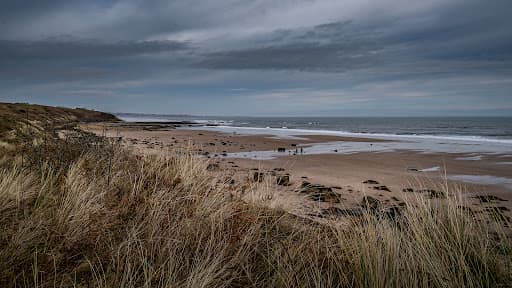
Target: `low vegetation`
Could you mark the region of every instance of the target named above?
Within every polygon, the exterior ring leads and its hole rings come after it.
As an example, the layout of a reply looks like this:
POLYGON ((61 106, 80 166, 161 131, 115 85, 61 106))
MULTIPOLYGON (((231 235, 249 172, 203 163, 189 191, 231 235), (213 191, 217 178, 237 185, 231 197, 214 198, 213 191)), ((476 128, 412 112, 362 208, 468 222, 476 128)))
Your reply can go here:
POLYGON ((73 127, 75 123, 81 122, 116 121, 120 120, 108 113, 77 108, 74 109, 61 107, 55 107, 31 104, 19 103, 0 103, 0 141, 7 142, 15 142, 19 143, 19 140, 25 140, 29 138, 43 137, 43 134, 50 133, 56 129, 60 129, 68 127, 73 127))
POLYGON ((468 211, 457 191, 451 191, 445 205, 433 205, 423 198, 409 199, 407 205, 394 217, 384 217, 377 211, 369 210, 360 217, 348 217, 349 224, 341 226, 331 223, 318 223, 290 215, 283 211, 267 208, 260 203, 243 201, 232 188, 206 169, 209 163, 188 153, 181 153, 168 157, 137 155, 113 141, 75 130, 61 136, 33 140, 26 144, 22 154, 16 147, 6 150, 0 158, 0 287, 420 287, 509 287, 512 280, 511 265, 512 242, 498 219, 468 211))

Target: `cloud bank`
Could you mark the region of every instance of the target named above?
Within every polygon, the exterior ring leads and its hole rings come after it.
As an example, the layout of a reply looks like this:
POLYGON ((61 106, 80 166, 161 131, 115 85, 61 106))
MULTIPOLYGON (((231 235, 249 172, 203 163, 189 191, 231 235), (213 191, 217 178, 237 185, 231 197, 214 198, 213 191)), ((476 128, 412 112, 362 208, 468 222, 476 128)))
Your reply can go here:
POLYGON ((361 1, 318 0, 248 1, 235 0, 201 1, 196 0, 154 1, 127 0, 119 1, 21 1, 5 0, 0 6, 0 100, 89 107, 113 111, 168 113, 355 116, 378 115, 512 115, 512 38, 511 21, 512 2, 503 0, 407 1, 403 0, 361 1))

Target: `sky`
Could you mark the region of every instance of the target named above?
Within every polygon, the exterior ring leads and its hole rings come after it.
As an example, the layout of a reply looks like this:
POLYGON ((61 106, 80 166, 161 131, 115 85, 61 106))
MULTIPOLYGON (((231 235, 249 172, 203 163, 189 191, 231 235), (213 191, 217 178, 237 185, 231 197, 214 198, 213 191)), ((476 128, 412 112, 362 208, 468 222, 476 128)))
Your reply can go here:
POLYGON ((191 0, 86 0, 78 1, 56 0, 1 0, 0 5, 0 102, 25 102, 59 106, 91 108, 104 111, 168 114, 278 116, 512 116, 512 0, 191 0))

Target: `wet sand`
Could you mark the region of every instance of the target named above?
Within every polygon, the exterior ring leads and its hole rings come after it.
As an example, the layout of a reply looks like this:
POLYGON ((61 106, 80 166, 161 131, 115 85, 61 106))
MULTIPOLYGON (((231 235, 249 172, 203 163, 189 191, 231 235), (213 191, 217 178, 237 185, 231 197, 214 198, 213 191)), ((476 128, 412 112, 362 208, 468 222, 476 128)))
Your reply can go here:
POLYGON ((110 137, 120 137, 124 143, 142 153, 169 153, 181 149, 193 149, 197 154, 209 159, 216 169, 211 172, 222 178, 228 180, 241 191, 250 185, 258 187, 259 195, 244 195, 244 197, 253 197, 273 207, 279 207, 298 215, 312 215, 326 208, 337 207, 351 208, 359 206, 364 196, 371 196, 379 200, 383 206, 393 207, 402 203, 405 197, 418 197, 441 198, 436 193, 427 191, 463 191, 469 207, 476 210, 492 207, 500 207, 509 214, 512 209, 512 192, 510 185, 498 184, 477 184, 445 179, 455 175, 489 175, 506 179, 512 178, 511 165, 500 165, 495 163, 512 162, 512 155, 487 155, 481 160, 457 160, 463 158, 472 159, 471 155, 456 153, 432 153, 428 154, 411 151, 378 152, 362 152, 350 154, 338 154, 300 155, 300 148, 317 143, 336 141, 353 142, 376 142, 388 140, 319 135, 298 136, 292 139, 279 139, 269 135, 242 135, 208 131, 165 128, 147 128, 127 125, 113 126, 106 124, 83 125, 82 129, 110 137), (304 181, 314 184, 319 184, 329 188, 340 197, 335 201, 313 201, 310 194, 299 192, 304 181), (286 149, 282 156, 269 160, 256 160, 225 157, 229 153, 269 150, 276 150, 281 147, 286 149), (479 195, 493 195, 503 200, 484 203, 474 197, 479 195), (289 175, 290 184, 286 185, 276 185, 277 175, 289 175), (254 181, 254 173, 263 173, 261 182, 254 181), (298 155, 289 155, 297 150, 298 155))

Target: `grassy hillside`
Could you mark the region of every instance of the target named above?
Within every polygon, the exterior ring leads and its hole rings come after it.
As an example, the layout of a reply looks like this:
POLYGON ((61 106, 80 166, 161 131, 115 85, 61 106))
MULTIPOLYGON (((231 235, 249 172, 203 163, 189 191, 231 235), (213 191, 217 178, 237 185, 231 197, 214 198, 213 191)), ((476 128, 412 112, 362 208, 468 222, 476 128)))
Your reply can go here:
POLYGON ((69 125, 79 122, 119 121, 115 116, 107 113, 77 108, 73 109, 69 108, 57 107, 20 103, 0 103, 0 136, 2 141, 16 141, 18 136, 26 136, 31 133, 37 135, 43 132, 46 132, 57 126, 69 125))
POLYGON ((377 209, 369 209, 361 215, 318 224, 265 206, 265 200, 273 197, 266 184, 258 182, 242 186, 228 184, 224 177, 207 171, 208 163, 189 153, 180 153, 169 157, 139 156, 110 140, 75 131, 72 138, 53 138, 48 141, 31 141, 24 155, 8 153, 0 157, 0 287, 509 287, 512 280, 512 241, 503 228, 503 219, 468 212, 459 191, 451 191, 445 205, 433 205, 425 198, 407 199, 407 205, 392 217, 377 209), (249 192, 253 201, 244 200, 249 192), (346 225, 337 225, 342 219, 346 225))

